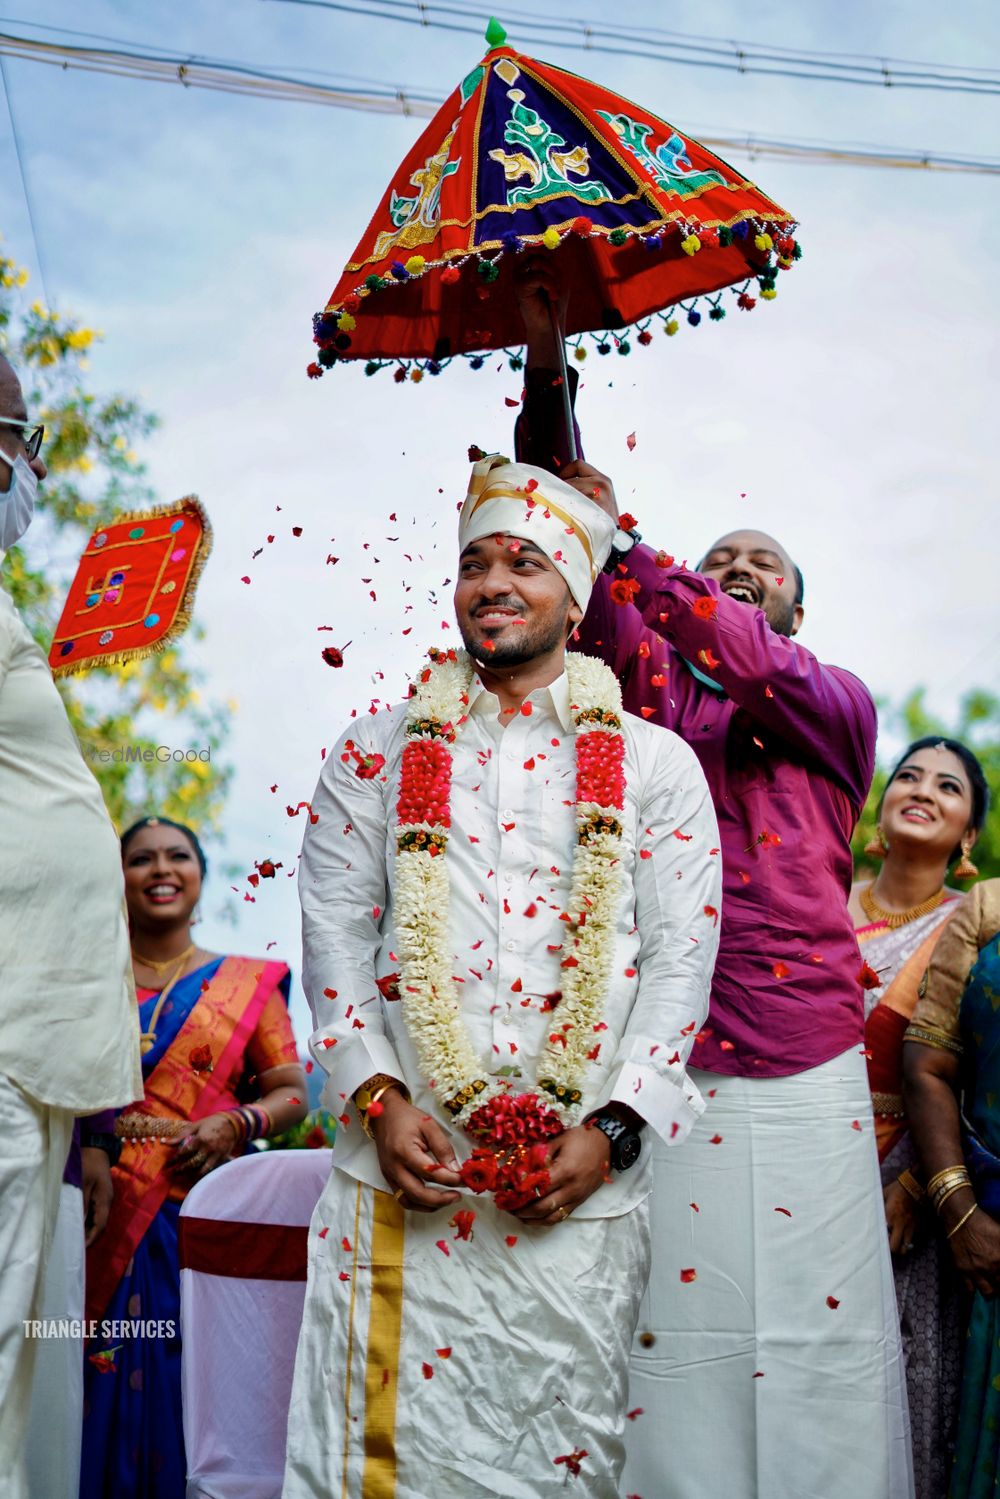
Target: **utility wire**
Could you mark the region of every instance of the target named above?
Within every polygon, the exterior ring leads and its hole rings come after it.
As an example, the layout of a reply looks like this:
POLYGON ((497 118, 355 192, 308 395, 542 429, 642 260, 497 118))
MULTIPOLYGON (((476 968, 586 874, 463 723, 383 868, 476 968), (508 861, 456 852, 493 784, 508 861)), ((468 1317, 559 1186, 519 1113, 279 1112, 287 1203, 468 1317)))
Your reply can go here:
MULTIPOLYGON (((872 86, 993 95, 1000 95, 1000 76, 995 69, 951 68, 946 65, 798 51, 716 39, 680 39, 683 34, 626 27, 609 28, 532 13, 517 21, 517 28, 529 41, 605 54, 771 76, 872 86)), ((274 0, 274 3, 291 4, 471 35, 482 35, 482 12, 439 0, 325 0, 274 0)))
MULTIPOLYGON (((0 33, 0 56, 73 69, 254 97, 331 106, 353 110, 431 118, 443 101, 438 97, 416 90, 380 85, 358 90, 237 63, 184 56, 110 48, 81 47, 0 33)), ((715 150, 736 152, 753 158, 772 157, 818 163, 1000 175, 1000 160, 876 146, 784 140, 747 134, 699 133, 697 139, 715 150)))
POLYGON ((0 50, 0 78, 3 82, 4 94, 11 127, 11 135, 18 167, 29 227, 34 247, 41 288, 46 308, 51 305, 47 288, 45 270, 40 241, 37 231, 20 138, 15 119, 12 96, 2 53, 0 50))

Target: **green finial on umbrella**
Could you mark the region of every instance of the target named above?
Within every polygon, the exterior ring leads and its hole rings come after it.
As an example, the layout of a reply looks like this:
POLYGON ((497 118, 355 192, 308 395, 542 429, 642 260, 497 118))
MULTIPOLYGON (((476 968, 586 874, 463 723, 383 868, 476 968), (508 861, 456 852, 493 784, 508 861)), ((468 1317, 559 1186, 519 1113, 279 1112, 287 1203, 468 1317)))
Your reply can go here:
POLYGON ((485 39, 492 49, 504 45, 507 39, 507 32, 495 17, 491 17, 485 32, 485 39))

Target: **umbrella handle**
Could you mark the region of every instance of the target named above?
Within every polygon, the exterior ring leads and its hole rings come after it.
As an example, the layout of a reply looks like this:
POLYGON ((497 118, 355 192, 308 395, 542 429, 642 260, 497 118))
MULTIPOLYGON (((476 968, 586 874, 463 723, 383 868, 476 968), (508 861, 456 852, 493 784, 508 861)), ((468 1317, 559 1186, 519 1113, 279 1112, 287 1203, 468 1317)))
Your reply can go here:
POLYGON ((558 352, 566 443, 568 462, 576 461, 579 455, 577 449, 574 418, 568 374, 564 341, 558 319, 556 304, 549 298, 549 308, 554 340, 558 352))

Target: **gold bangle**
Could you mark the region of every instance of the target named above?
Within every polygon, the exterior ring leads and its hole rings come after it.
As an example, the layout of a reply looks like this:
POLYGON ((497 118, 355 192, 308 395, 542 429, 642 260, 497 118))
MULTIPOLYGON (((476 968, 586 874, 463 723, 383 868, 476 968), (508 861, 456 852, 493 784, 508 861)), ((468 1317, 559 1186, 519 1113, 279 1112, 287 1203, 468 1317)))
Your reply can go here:
POLYGON ((929 1193, 933 1204, 936 1208, 947 1193, 957 1186, 970 1184, 969 1173, 963 1170, 952 1172, 929 1193))
POLYGON ((969 1173, 965 1167, 950 1168, 947 1172, 939 1174, 932 1185, 928 1186, 929 1194, 934 1195, 955 1181, 967 1178, 969 1173))
POLYGON ((949 1240, 968 1220, 975 1212, 979 1206, 977 1202, 973 1204, 956 1224, 952 1228, 946 1235, 946 1240, 949 1240))
POLYGON ((967 1168, 964 1162, 944 1168, 931 1177, 927 1184, 927 1192, 933 1194, 937 1186, 940 1185, 944 1178, 955 1172, 963 1172, 967 1173, 967 1168))
POLYGON ((926 1195, 925 1190, 913 1175, 909 1168, 904 1168, 897 1178, 897 1182, 915 1202, 921 1201, 926 1195))
POLYGON ((370 1139, 375 1139, 369 1120, 369 1113, 373 1106, 378 1103, 384 1094, 395 1088, 400 1089, 406 1097, 406 1091, 404 1085, 394 1078, 385 1083, 369 1096, 369 1101, 364 1109, 358 1109, 359 1117, 363 1130, 370 1139))
POLYGON ((957 1182, 947 1187, 943 1193, 939 1193, 934 1202, 934 1206, 935 1212, 939 1214, 944 1203, 953 1195, 959 1191, 972 1188, 972 1182, 968 1180, 957 1182))

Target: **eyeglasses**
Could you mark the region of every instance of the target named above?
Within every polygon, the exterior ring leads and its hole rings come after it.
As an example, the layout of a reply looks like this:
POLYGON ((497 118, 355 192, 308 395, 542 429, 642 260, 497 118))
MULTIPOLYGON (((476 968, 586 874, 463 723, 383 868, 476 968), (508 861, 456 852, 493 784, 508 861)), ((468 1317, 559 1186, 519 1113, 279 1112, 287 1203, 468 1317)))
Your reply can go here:
POLYGON ((44 425, 8 418, 0 417, 0 426, 18 429, 30 460, 34 460, 39 454, 45 431, 44 425))

